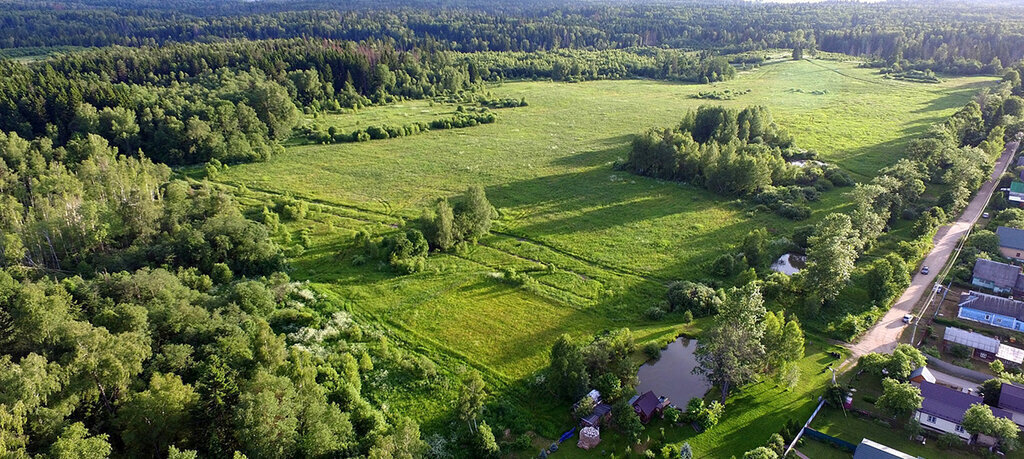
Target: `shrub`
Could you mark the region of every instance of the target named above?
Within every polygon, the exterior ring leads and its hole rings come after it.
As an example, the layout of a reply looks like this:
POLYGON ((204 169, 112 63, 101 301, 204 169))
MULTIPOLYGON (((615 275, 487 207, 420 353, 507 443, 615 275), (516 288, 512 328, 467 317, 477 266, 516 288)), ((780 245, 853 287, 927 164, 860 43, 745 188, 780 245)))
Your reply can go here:
POLYGON ((711 269, 712 274, 719 277, 726 278, 735 275, 738 269, 736 258, 733 254, 723 254, 716 259, 713 263, 711 269))
POLYGON ((679 422, 682 417, 682 414, 680 410, 672 407, 669 407, 664 410, 664 415, 666 420, 671 424, 675 424, 679 422))
POLYGON ((962 359, 970 358, 972 354, 971 348, 960 344, 953 344, 950 349, 950 354, 954 357, 962 359))
POLYGON ((658 321, 664 318, 665 314, 664 308, 657 306, 653 306, 646 311, 645 311, 644 315, 648 320, 658 321))
MULTIPOLYGON (((685 281, 677 281, 669 284, 667 296, 670 311, 687 310, 693 316, 703 317, 716 314, 722 300, 716 291, 704 284, 685 281)), ((725 255, 729 261, 733 262, 733 256, 725 255)))
POLYGON ((662 348, 661 344, 656 342, 652 342, 645 345, 644 349, 644 353, 651 359, 658 359, 660 356, 662 348))
POLYGON ((958 436, 954 434, 950 433, 945 433, 940 435, 937 441, 937 443, 940 448, 947 449, 962 442, 962 439, 958 436))
POLYGON ((530 447, 532 443, 530 435, 524 433, 516 437, 514 441, 509 444, 510 449, 517 451, 523 451, 530 447))
POLYGON ((693 314, 689 309, 684 312, 683 317, 683 322, 689 324, 687 323, 692 323, 694 319, 693 314))

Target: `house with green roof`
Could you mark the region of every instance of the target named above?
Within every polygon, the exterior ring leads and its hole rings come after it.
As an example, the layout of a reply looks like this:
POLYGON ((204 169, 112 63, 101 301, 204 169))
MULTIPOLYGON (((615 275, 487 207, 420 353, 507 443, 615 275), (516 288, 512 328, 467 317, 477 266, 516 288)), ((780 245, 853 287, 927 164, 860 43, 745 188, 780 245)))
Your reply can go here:
POLYGON ((1024 182, 1014 180, 1011 184, 1007 198, 1009 202, 1014 203, 1011 205, 1018 207, 1024 207, 1024 182))

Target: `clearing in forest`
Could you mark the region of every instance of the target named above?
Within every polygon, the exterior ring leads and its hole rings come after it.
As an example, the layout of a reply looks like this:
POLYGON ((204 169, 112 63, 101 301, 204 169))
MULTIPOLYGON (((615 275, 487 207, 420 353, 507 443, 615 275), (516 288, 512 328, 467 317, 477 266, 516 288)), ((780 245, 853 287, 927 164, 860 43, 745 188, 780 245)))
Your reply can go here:
MULTIPOLYGON (((836 61, 787 61, 740 73, 735 80, 711 85, 678 84, 654 81, 512 82, 486 88, 494 97, 525 98, 529 106, 497 110, 498 122, 469 128, 434 131, 414 136, 357 143, 293 146, 265 163, 237 165, 220 174, 217 181, 249 188, 243 201, 256 205, 286 193, 319 204, 311 220, 301 224, 312 242, 306 250, 292 250, 293 278, 311 281, 361 317, 380 321, 415 348, 484 371, 490 380, 521 385, 547 364, 547 352, 559 334, 590 335, 606 329, 630 327, 640 339, 667 339, 680 329, 667 323, 646 321, 641 313, 661 299, 667 281, 698 278, 714 258, 733 249, 750 230, 761 227, 782 235, 846 204, 843 187, 823 194, 810 221, 796 223, 694 187, 637 176, 613 169, 612 164, 627 157, 632 135, 650 127, 669 127, 701 103, 740 107, 766 105, 802 148, 817 150, 822 160, 840 165, 859 181, 869 180, 879 169, 898 161, 909 141, 962 107, 976 92, 995 80, 989 77, 951 78, 937 85, 884 80, 875 71, 836 61), (438 198, 461 193, 469 185, 481 185, 500 214, 492 234, 464 252, 430 256, 425 271, 402 277, 373 264, 353 264, 351 247, 356 230, 386 233, 415 218, 438 198), (539 282, 529 288, 510 286, 494 276, 506 267, 527 273, 539 282), (730 100, 699 99, 697 93, 728 90, 736 95, 730 100)), ((452 111, 449 105, 407 100, 395 106, 365 108, 355 114, 322 116, 317 122, 347 130, 360 126, 428 120, 452 111)), ((391 404, 428 424, 449 411, 452 390, 399 395, 391 404)), ((806 385, 801 389, 772 395, 774 408, 805 407, 806 385)), ((748 423, 779 423, 770 417, 728 416, 713 437, 737 434, 732 418, 748 423)), ((819 352, 807 358, 807 371, 815 373, 823 358, 819 352)), ((300 227, 291 228, 296 241, 300 227)))

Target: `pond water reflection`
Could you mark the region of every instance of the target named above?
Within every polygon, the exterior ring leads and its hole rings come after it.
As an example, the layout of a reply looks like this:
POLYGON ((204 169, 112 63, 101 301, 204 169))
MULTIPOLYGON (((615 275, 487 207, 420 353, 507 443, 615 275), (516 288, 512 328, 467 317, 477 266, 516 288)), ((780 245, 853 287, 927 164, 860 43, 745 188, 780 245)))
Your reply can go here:
POLYGON ((671 343, 662 351, 659 360, 641 365, 638 374, 637 393, 642 394, 648 391, 653 391, 655 395, 668 397, 674 406, 683 409, 691 398, 702 397, 711 387, 702 376, 693 374, 692 370, 698 366, 694 354, 697 344, 697 340, 681 337, 671 343))

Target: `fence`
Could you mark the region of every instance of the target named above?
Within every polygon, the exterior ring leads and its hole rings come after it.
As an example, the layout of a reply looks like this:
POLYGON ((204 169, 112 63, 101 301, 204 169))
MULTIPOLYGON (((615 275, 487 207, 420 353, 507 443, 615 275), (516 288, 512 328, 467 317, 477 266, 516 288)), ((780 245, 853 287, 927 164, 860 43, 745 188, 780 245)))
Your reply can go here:
POLYGON ((928 365, 941 371, 960 378, 979 383, 981 383, 993 376, 973 370, 961 367, 935 358, 929 355, 925 355, 928 365))
POLYGON ((832 443, 841 449, 851 452, 856 450, 857 446, 849 442, 823 433, 815 430, 809 427, 804 427, 804 435, 811 438, 828 443, 832 443))

